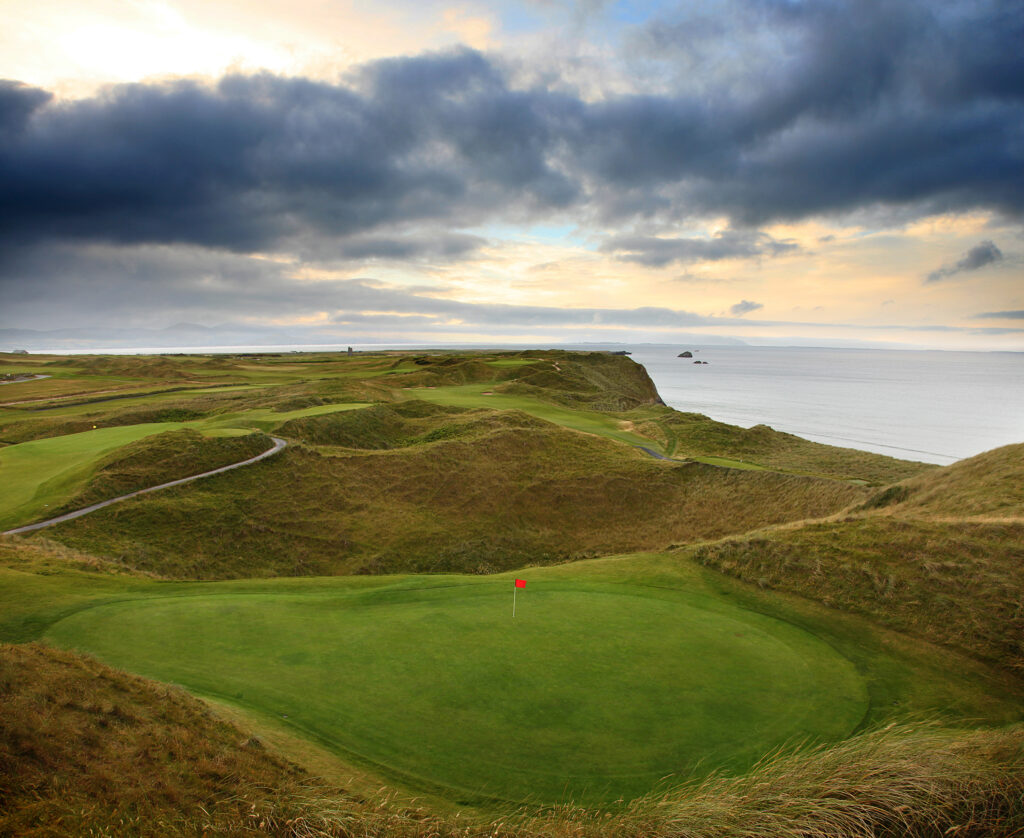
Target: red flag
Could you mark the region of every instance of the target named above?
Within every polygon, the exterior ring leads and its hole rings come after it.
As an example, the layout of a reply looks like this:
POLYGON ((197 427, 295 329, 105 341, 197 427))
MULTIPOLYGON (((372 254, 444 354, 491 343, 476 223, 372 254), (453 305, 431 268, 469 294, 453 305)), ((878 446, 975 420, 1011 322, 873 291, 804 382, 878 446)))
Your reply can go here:
POLYGON ((520 588, 525 588, 526 584, 526 581, 524 580, 519 579, 515 579, 515 587, 520 588))

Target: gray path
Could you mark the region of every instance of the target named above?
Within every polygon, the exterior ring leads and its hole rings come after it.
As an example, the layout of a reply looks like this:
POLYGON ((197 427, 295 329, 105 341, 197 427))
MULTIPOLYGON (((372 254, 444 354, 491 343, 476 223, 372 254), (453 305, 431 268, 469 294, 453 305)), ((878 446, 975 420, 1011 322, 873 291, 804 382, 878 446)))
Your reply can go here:
POLYGON ((642 446, 635 446, 646 453, 652 457, 656 459, 667 460, 673 460, 673 458, 663 455, 649 448, 642 446))
POLYGON ((50 375, 38 374, 14 380, 8 380, 0 381, 0 385, 11 384, 50 378, 50 375))
POLYGON ((75 511, 43 521, 9 530, 0 534, 4 535, 17 534, 36 530, 82 516, 105 507, 139 495, 172 487, 255 463, 271 456, 282 450, 287 444, 285 440, 275 437, 271 437, 274 443, 270 449, 252 458, 205 472, 136 491, 97 503, 75 511))

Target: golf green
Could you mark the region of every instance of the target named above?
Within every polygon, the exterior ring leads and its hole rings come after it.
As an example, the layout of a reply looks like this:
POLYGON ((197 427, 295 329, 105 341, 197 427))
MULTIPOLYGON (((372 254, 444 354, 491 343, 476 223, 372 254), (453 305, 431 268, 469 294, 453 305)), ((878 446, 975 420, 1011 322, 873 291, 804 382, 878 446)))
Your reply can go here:
POLYGON ((852 664, 820 639, 792 625, 734 606, 725 600, 678 591, 580 581, 538 581, 519 591, 513 620, 511 580, 449 581, 423 579, 371 590, 354 590, 330 584, 305 592, 204 594, 141 599, 89 608, 56 623, 46 635, 54 643, 87 651, 115 665, 276 716, 349 758, 407 786, 466 801, 485 797, 546 803, 564 800, 593 803, 638 797, 672 774, 681 778, 719 768, 741 770, 773 748, 796 739, 839 739, 851 732, 867 710, 867 693, 852 664))

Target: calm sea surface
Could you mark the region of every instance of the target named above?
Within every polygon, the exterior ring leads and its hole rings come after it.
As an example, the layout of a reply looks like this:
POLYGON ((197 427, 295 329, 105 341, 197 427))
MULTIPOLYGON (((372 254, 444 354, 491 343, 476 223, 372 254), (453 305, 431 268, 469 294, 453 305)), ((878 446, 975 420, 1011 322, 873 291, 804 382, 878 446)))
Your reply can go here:
POLYGON ((1024 353, 996 353, 757 347, 700 347, 693 358, 709 362, 703 366, 675 356, 686 347, 631 346, 632 358, 646 367, 665 402, 678 410, 702 413, 717 420, 746 427, 763 424, 819 442, 867 450, 913 460, 944 464, 1006 444, 1024 442, 1024 353))
MULTIPOLYGON (((745 427, 762 424, 816 441, 944 465, 1002 445, 1024 442, 1024 353, 1003 353, 729 346, 587 344, 562 348, 626 350, 647 369, 665 402, 678 410, 701 413, 720 421, 745 427), (686 348, 707 365, 675 357, 686 348)), ((337 350, 345 345, 280 346, 145 348, 86 351, 129 353, 337 350)), ((420 344, 354 344, 356 350, 400 349, 414 351, 420 344)))

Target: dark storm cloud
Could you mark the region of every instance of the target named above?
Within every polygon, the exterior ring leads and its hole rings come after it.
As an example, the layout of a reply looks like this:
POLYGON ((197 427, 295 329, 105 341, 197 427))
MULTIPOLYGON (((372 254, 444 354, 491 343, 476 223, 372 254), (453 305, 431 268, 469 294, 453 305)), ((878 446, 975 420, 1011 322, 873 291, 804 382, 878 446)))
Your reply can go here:
POLYGON ((981 208, 1020 216, 1024 208, 1024 9, 1017 0, 980 2, 731 0, 696 19, 688 3, 636 30, 647 60, 658 65, 662 92, 582 98, 553 85, 518 88, 505 62, 468 50, 376 61, 338 84, 266 75, 230 76, 211 86, 188 82, 115 86, 89 99, 61 103, 46 92, 8 82, 0 83, 0 282, 11 280, 9 247, 60 242, 189 245, 236 253, 285 252, 314 263, 377 259, 452 260, 471 257, 478 245, 456 231, 495 222, 514 223, 572 212, 577 222, 659 229, 678 219, 724 214, 733 231, 712 241, 612 235, 604 249, 647 265, 772 254, 788 246, 753 232, 761 224, 819 214, 894 208, 908 214, 981 208))
POLYGON ((612 236, 601 245, 602 252, 616 253, 618 259, 651 267, 663 267, 672 263, 689 263, 701 261, 715 261, 734 258, 748 258, 764 255, 775 255, 798 249, 794 243, 779 241, 765 234, 746 231, 726 231, 712 238, 668 238, 634 235, 612 236))
POLYGON ((925 281, 927 283, 932 283, 940 281, 960 273, 975 271, 985 266, 1003 260, 1003 254, 993 241, 984 241, 972 248, 959 260, 955 264, 944 266, 929 273, 925 281))
POLYGON ((15 131, 0 135, 0 231, 9 238, 57 237, 118 242, 185 242, 245 252, 270 248, 297 236, 340 237, 411 221, 476 222, 499 209, 504 213, 547 211, 572 203, 579 187, 548 163, 552 119, 540 111, 549 97, 511 91, 500 73, 480 54, 462 50, 451 54, 382 61, 369 66, 351 87, 264 75, 227 77, 212 89, 192 82, 118 86, 95 98, 43 107, 43 96, 19 91, 11 110, 15 131))
POLYGON ((742 300, 741 302, 731 306, 730 313, 736 316, 742 316, 746 314, 763 308, 763 304, 746 300, 742 300))
POLYGON ((934 210, 984 207, 1019 214, 1023 209, 1021 140, 1024 135, 1024 10, 1018 2, 834 2, 794 3, 781 0, 739 0, 719 5, 710 17, 699 4, 686 4, 646 25, 639 40, 644 53, 679 71, 675 84, 692 91, 675 97, 635 97, 607 102, 592 110, 593 132, 604 139, 593 148, 592 165, 611 182, 646 193, 650 212, 662 211, 658 201, 728 214, 734 221, 751 224, 882 205, 920 204, 934 210))
POLYGON ((0 132, 13 132, 22 130, 29 116, 38 108, 53 97, 48 92, 28 86, 16 81, 0 79, 0 132))

